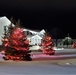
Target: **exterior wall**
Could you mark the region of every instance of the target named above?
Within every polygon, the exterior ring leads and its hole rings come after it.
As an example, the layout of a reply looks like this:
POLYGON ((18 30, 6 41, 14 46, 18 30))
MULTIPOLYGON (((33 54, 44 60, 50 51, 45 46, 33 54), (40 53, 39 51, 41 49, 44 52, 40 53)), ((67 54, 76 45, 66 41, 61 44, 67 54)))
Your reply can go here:
POLYGON ((2 37, 4 33, 4 28, 5 26, 9 26, 11 23, 5 16, 4 17, 0 17, 0 46, 2 43, 1 39, 2 41, 2 37))
POLYGON ((37 46, 41 44, 41 42, 42 38, 38 35, 34 35, 36 36, 32 36, 30 39, 30 45, 37 45, 37 46))
POLYGON ((31 45, 40 45, 41 43, 41 39, 32 39, 31 37, 30 44, 31 45))

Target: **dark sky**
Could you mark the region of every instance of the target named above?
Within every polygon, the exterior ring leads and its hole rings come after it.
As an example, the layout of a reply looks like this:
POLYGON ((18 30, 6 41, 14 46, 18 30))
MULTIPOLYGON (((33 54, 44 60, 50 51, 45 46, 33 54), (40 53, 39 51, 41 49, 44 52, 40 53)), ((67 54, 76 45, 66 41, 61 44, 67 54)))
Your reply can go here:
POLYGON ((75 28, 76 22, 76 1, 74 0, 0 0, 0 16, 7 16, 9 19, 12 15, 15 19, 19 19, 17 18, 21 19, 22 25, 27 28, 34 29, 40 29, 38 30, 44 29, 50 32, 52 36, 60 38, 62 38, 68 35, 69 32, 69 34, 72 38, 76 38, 76 33, 75 35, 76 30, 76 26, 75 28))

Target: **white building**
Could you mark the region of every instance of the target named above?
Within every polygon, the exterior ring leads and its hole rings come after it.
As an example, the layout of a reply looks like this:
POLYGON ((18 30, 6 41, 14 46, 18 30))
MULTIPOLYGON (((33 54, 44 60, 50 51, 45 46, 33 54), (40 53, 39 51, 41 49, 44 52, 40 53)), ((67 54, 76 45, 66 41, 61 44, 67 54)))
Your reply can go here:
MULTIPOLYGON (((11 21, 5 16, 2 17, 0 17, 0 44, 1 46, 2 42, 1 40, 4 33, 4 29, 6 26, 6 30, 11 23, 11 21)), ((13 23, 13 25, 14 25, 14 24, 13 23)))
POLYGON ((35 35, 31 37, 30 41, 30 45, 37 45, 37 46, 41 44, 42 39, 39 35, 35 35))
MULTIPOLYGON (((30 45, 40 45, 41 42, 43 37, 44 37, 45 33, 45 30, 44 29, 40 31, 36 31, 28 29, 23 29, 23 30, 27 36, 27 39, 31 40, 30 41, 30 45)), ((11 23, 11 22, 5 15, 4 17, 0 17, 0 46, 2 43, 2 41, 1 41, 4 31, 5 26, 7 30, 8 28, 8 27, 11 23)), ((15 26, 14 23, 13 26, 15 26)))
POLYGON ((45 36, 45 30, 44 29, 40 31, 39 32, 27 29, 23 29, 23 30, 27 36, 27 40, 28 38, 30 42, 30 45, 40 45, 44 36, 45 36))

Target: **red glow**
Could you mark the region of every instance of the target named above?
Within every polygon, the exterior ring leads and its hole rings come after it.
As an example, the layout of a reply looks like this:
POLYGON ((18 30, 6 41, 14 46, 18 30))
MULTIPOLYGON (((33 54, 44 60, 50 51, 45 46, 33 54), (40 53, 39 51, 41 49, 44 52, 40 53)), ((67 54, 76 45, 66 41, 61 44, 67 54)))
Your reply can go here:
POLYGON ((76 41, 74 44, 73 42, 72 48, 76 48, 76 41))

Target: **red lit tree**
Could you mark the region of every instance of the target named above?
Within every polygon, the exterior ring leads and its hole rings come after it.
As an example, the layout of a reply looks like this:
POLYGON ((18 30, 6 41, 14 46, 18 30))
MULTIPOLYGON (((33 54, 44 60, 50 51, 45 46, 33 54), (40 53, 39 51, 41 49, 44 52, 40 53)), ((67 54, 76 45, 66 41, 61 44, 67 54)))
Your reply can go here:
POLYGON ((45 35, 45 36, 41 45, 41 47, 40 51, 41 51, 45 54, 53 55, 55 52, 53 49, 54 45, 53 47, 52 39, 49 35, 45 35))
MULTIPOLYGON (((28 41, 23 31, 18 25, 18 22, 17 25, 18 26, 12 27, 12 24, 11 27, 8 28, 8 32, 6 36, 7 37, 3 36, 6 37, 2 39, 3 45, 5 47, 4 50, 5 55, 4 59, 9 60, 32 60, 29 53, 31 52, 29 49, 29 39, 28 41), (11 29, 10 30, 10 28, 11 28, 11 29)), ((2 50, 2 52, 3 52, 3 51, 2 50)))
POLYGON ((76 48, 76 43, 75 41, 72 45, 72 48, 76 48))

